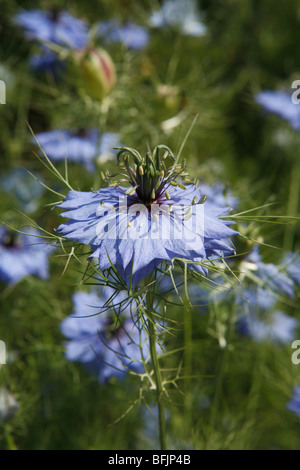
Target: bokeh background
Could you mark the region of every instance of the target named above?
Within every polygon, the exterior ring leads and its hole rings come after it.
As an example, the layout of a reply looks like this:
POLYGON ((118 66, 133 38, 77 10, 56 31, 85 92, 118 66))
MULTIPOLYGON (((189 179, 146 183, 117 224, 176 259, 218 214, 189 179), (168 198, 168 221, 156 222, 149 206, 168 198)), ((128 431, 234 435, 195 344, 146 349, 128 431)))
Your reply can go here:
MULTIPOLYGON (((176 28, 165 26, 155 28, 150 25, 151 14, 161 8, 160 1, 92 0, 88 2, 30 1, 0 0, 0 79, 6 83, 6 104, 0 104, 0 201, 1 221, 18 229, 29 223, 28 216, 51 234, 60 222, 53 204, 60 198, 40 185, 32 175, 59 193, 66 194, 66 188, 40 162, 32 135, 56 129, 77 129, 96 128, 102 133, 116 133, 122 144, 143 152, 160 144, 168 145, 176 155, 187 136, 182 154, 192 175, 211 185, 220 182, 238 199, 240 212, 265 205, 260 215, 295 216, 299 213, 300 162, 299 157, 300 134, 286 120, 266 112, 255 100, 256 94, 264 90, 291 90, 292 81, 300 79, 300 6, 297 0, 277 1, 259 0, 197 1, 197 7, 207 31, 200 37, 184 34, 176 28), (123 24, 128 20, 144 28, 148 36, 147 44, 139 48, 132 48, 119 41, 103 41, 101 45, 110 54, 116 69, 116 84, 102 102, 76 87, 76 71, 67 68, 57 75, 48 70, 35 70, 30 65, 31 56, 39 51, 39 42, 26 39, 23 29, 14 23, 13 18, 21 9, 30 10, 34 8, 48 11, 58 8, 87 21, 89 25, 116 18, 123 24)), ((64 338, 59 327, 61 321, 72 312, 72 296, 80 283, 84 269, 85 253, 77 260, 71 259, 65 272, 66 258, 58 248, 49 254, 49 276, 45 280, 32 273, 13 284, 2 281, 0 285, 0 339, 6 343, 7 362, 0 369, 0 449, 150 449, 158 447, 154 416, 138 401, 141 384, 137 378, 129 375, 121 381, 113 376, 107 383, 101 383, 80 364, 67 361, 64 355, 64 338)), ((233 333, 226 348, 220 347, 216 324, 223 321, 222 307, 204 322, 200 311, 195 311, 193 318, 193 377, 190 382, 189 399, 193 418, 188 429, 182 398, 183 384, 173 391, 168 408, 168 428, 171 449, 300 449, 300 417, 287 408, 294 386, 300 383, 300 366, 291 362, 291 343, 261 342, 233 333)), ((297 252, 299 246, 299 223, 291 224, 279 218, 273 225, 254 218, 251 222, 250 236, 264 241, 263 252, 266 262, 276 263, 282 255, 281 250, 297 252)), ((74 189, 88 190, 102 186, 101 171, 114 168, 115 160, 95 157, 95 168, 91 172, 78 161, 68 163, 68 177, 74 189)), ((300 320, 299 297, 284 306, 291 317, 300 320)), ((173 348, 182 346, 183 332, 179 330, 170 342, 173 348)), ((174 307, 174 319, 181 320, 181 309, 174 307)), ((181 359, 180 351, 173 359, 175 367, 181 359)), ((55 164, 64 173, 64 161, 55 164)), ((295 329, 294 339, 300 338, 300 329, 295 329)))

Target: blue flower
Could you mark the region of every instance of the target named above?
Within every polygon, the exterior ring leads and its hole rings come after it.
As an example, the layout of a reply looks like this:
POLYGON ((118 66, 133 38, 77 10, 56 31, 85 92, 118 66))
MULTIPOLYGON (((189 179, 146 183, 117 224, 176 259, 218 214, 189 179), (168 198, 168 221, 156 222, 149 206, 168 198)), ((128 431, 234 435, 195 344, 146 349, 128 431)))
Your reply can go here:
POLYGON ((265 340, 287 343, 291 342, 294 339, 295 331, 298 327, 298 321, 294 318, 280 311, 271 312, 269 316, 265 311, 265 315, 259 315, 252 310, 251 313, 241 319, 239 323, 239 332, 248 336, 257 341, 267 341, 265 340))
POLYGON ((295 386, 294 388, 293 386, 293 395, 287 404, 287 409, 298 415, 300 418, 300 388, 299 386, 295 386))
POLYGON ((54 43, 65 48, 72 49, 82 49, 88 44, 89 38, 89 29, 86 21, 73 16, 66 11, 54 12, 56 11, 45 11, 37 9, 26 11, 21 11, 15 15, 13 19, 16 24, 24 29, 25 33, 25 39, 39 42, 41 52, 33 55, 30 60, 30 65, 34 70, 43 71, 51 71, 53 75, 58 77, 65 69, 65 65, 63 61, 59 59, 57 53, 51 50, 46 43, 54 43))
POLYGON ((110 132, 106 132, 101 135, 98 154, 99 156, 97 159, 98 163, 102 164, 106 162, 115 158, 117 152, 116 148, 121 146, 119 134, 118 133, 110 132))
POLYGON ((0 182, 1 182, 1 190, 11 195, 17 202, 19 208, 23 211, 27 213, 31 213, 35 211, 39 206, 39 197, 43 194, 44 188, 41 183, 35 180, 25 169, 21 168, 16 168, 2 175, 0 182))
POLYGON ((14 22, 25 30, 25 37, 29 40, 36 40, 42 42, 52 42, 60 45, 78 49, 82 48, 87 44, 89 31, 86 21, 76 18, 66 11, 54 12, 56 11, 45 11, 37 9, 26 11, 21 11, 14 16, 14 22))
POLYGON ((206 204, 209 205, 214 205, 218 207, 222 207, 237 208, 239 200, 236 196, 233 196, 231 190, 225 188, 224 183, 220 182, 215 183, 212 185, 205 184, 204 182, 201 182, 201 188, 202 194, 207 197, 206 204))
POLYGON ((50 131, 39 133, 35 136, 38 143, 46 155, 53 161, 62 161, 66 160, 81 163, 90 172, 95 171, 95 161, 96 157, 100 157, 99 162, 105 161, 114 157, 115 153, 112 147, 119 144, 118 134, 114 133, 105 133, 101 135, 97 129, 78 131, 77 132, 68 130, 58 129, 50 131))
MULTIPOLYGON (((227 207, 210 206, 206 209, 201 189, 192 184, 184 185, 176 181, 184 171, 181 165, 174 165, 167 169, 164 161, 160 159, 159 152, 164 149, 166 155, 173 155, 166 146, 158 146, 151 157, 148 153, 144 159, 134 149, 122 148, 117 156, 119 160, 123 155, 124 161, 119 163, 130 173, 126 173, 132 186, 124 187, 113 181, 109 187, 93 192, 70 191, 64 201, 59 207, 67 211, 61 215, 69 220, 58 227, 57 231, 64 237, 92 247, 93 252, 92 257, 98 259, 100 271, 106 271, 113 264, 129 286, 132 274, 133 286, 149 274, 164 261, 172 263, 174 258, 185 259, 191 263, 190 267, 206 274, 206 269, 199 264, 209 258, 235 254, 234 250, 228 241, 229 237, 237 234, 221 216, 227 213, 227 207), (129 155, 134 157, 134 169, 129 164, 129 155)), ((126 175, 123 171, 123 182, 126 175)))
POLYGON ((4 283, 15 284, 20 281, 25 277, 31 275, 37 276, 43 279, 47 279, 49 275, 48 257, 53 248, 50 245, 46 244, 44 240, 40 238, 40 233, 36 230, 30 227, 26 227, 21 231, 24 233, 10 234, 4 227, 0 227, 0 278, 4 283))
POLYGON ((65 344, 65 356, 68 360, 82 362, 88 370, 96 372, 100 382, 105 382, 111 375, 122 379, 130 369, 141 374, 144 370, 142 362, 142 353, 144 361, 148 360, 149 353, 148 344, 144 330, 140 329, 132 311, 127 302, 125 295, 121 292, 116 293, 112 288, 105 286, 101 298, 95 291, 89 292, 76 292, 73 297, 74 312, 60 323, 61 333, 69 340, 65 344))
POLYGON ((250 283, 250 286, 242 290, 243 297, 236 293, 236 304, 242 306, 245 311, 249 314, 266 312, 268 310, 274 307, 278 301, 277 293, 267 288, 259 286, 259 284, 250 283))
POLYGON ((166 26, 178 28, 181 33, 184 34, 197 37, 203 36, 206 32, 206 27, 200 19, 196 4, 193 0, 165 0, 160 11, 153 12, 150 18, 150 22, 151 26, 159 28, 166 26))
POLYGON ((295 295, 296 285, 299 280, 299 261, 298 254, 288 253, 278 265, 263 262, 259 251, 259 247, 256 245, 249 254, 240 262, 239 269, 239 282, 235 288, 226 281, 218 271, 210 280, 210 287, 203 288, 201 293, 207 303, 215 301, 229 302, 233 300, 240 315, 245 315, 258 313, 261 314, 275 307, 279 300, 283 300, 286 298, 294 299, 295 295))
POLYGON ((234 297, 237 310, 239 316, 238 321, 238 329, 240 333, 249 335, 254 339, 259 341, 267 339, 287 342, 291 340, 298 323, 296 319, 291 317, 280 311, 274 311, 279 300, 285 297, 294 298, 295 294, 295 284, 293 279, 287 271, 283 263, 277 265, 270 263, 264 263, 261 258, 258 247, 255 246, 251 253, 242 262, 240 267, 242 280, 242 286, 239 286, 239 291, 234 292, 234 297))
POLYGON ((270 340, 282 342, 288 342, 293 339, 294 332, 298 325, 298 320, 276 309, 278 302, 286 297, 295 298, 295 283, 292 275, 287 270, 287 266, 292 266, 282 262, 277 266, 271 263, 263 263, 257 246, 255 246, 249 255, 239 264, 239 282, 236 287, 224 279, 218 271, 209 280, 209 285, 200 287, 192 284, 189 290, 190 298, 193 304, 200 304, 200 311, 206 310, 206 306, 216 303, 220 305, 226 305, 230 308, 234 308, 235 313, 236 331, 240 334, 249 336, 257 341, 270 340))
POLYGON ((295 253, 289 252, 287 252, 282 261, 282 265, 283 265, 289 277, 294 281, 296 285, 300 286, 300 252, 295 253))
POLYGON ((264 263, 260 257, 258 246, 255 246, 251 252, 242 263, 241 270, 249 277, 255 278, 258 285, 272 291, 278 295, 286 296, 293 298, 295 294, 294 290, 295 286, 293 279, 288 275, 285 268, 280 263, 277 267, 274 263, 264 263))
POLYGON ((41 48, 41 52, 34 54, 30 57, 30 65, 32 69, 41 72, 51 72, 55 78, 59 78, 65 72, 66 68, 64 61, 58 59, 57 53, 53 52, 46 48, 41 48))
POLYGON ((111 41, 117 43, 121 43, 130 49, 139 50, 144 49, 147 45, 149 41, 149 33, 146 27, 141 26, 129 21, 123 24, 121 24, 116 18, 111 20, 98 23, 97 31, 97 35, 103 38, 104 42, 111 41))
POLYGON ((292 97, 290 93, 283 91, 275 91, 267 90, 259 93, 255 96, 255 101, 259 104, 267 111, 275 114, 288 121, 291 126, 296 130, 300 130, 300 109, 299 105, 292 102, 292 97))

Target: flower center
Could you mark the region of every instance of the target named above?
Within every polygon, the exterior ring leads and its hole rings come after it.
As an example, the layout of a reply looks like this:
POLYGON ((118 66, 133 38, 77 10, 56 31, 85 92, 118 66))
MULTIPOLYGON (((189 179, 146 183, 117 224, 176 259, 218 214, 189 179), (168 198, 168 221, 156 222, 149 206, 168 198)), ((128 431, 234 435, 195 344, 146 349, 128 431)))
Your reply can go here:
POLYGON ((117 157, 122 177, 119 181, 113 180, 111 175, 107 172, 103 177, 106 182, 111 186, 117 187, 122 182, 129 183, 130 187, 124 193, 132 197, 135 193, 139 202, 149 208, 153 204, 159 202, 159 199, 170 200, 169 188, 179 186, 182 190, 187 188, 180 182, 178 182, 179 178, 182 182, 192 183, 185 168, 185 160, 182 164, 178 164, 172 152, 167 146, 159 145, 154 150, 152 154, 149 151, 144 158, 134 149, 123 147, 118 147, 119 151, 117 157), (130 162, 132 158, 133 164, 130 162))
POLYGON ((50 10, 50 17, 52 21, 56 23, 57 22, 59 22, 59 18, 61 11, 62 10, 58 7, 53 6, 50 10))
POLYGON ((105 330, 103 331, 105 339, 108 341, 114 339, 112 338, 117 338, 121 336, 123 331, 123 322, 121 319, 113 318, 113 316, 111 316, 106 320, 105 325, 105 330))
POLYGON ((8 249, 10 249, 17 248, 20 244, 17 234, 8 232, 6 233, 5 233, 1 241, 1 245, 8 249))

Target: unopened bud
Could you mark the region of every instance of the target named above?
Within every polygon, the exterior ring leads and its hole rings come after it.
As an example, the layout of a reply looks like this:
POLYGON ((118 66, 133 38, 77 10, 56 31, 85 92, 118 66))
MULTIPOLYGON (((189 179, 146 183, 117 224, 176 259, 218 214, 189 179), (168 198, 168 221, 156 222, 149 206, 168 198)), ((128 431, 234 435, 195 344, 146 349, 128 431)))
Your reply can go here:
POLYGON ((78 86, 86 94, 93 98, 101 101, 104 97, 110 93, 114 86, 116 81, 116 73, 114 64, 109 54, 104 49, 100 48, 89 47, 88 49, 74 51, 72 55, 72 63, 73 67, 72 72, 77 79, 78 77, 78 86))

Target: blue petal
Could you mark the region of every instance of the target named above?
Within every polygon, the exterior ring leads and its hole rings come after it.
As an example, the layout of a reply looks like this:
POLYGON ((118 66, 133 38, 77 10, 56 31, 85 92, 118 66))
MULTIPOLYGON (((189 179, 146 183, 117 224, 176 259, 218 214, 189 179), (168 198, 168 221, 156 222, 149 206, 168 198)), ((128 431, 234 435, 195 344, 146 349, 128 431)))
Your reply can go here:
POLYGON ((275 114, 288 121, 295 130, 300 130, 300 110, 299 105, 292 102, 292 97, 289 93, 282 91, 275 91, 267 90, 257 94, 255 97, 256 102, 262 106, 267 111, 275 114))

